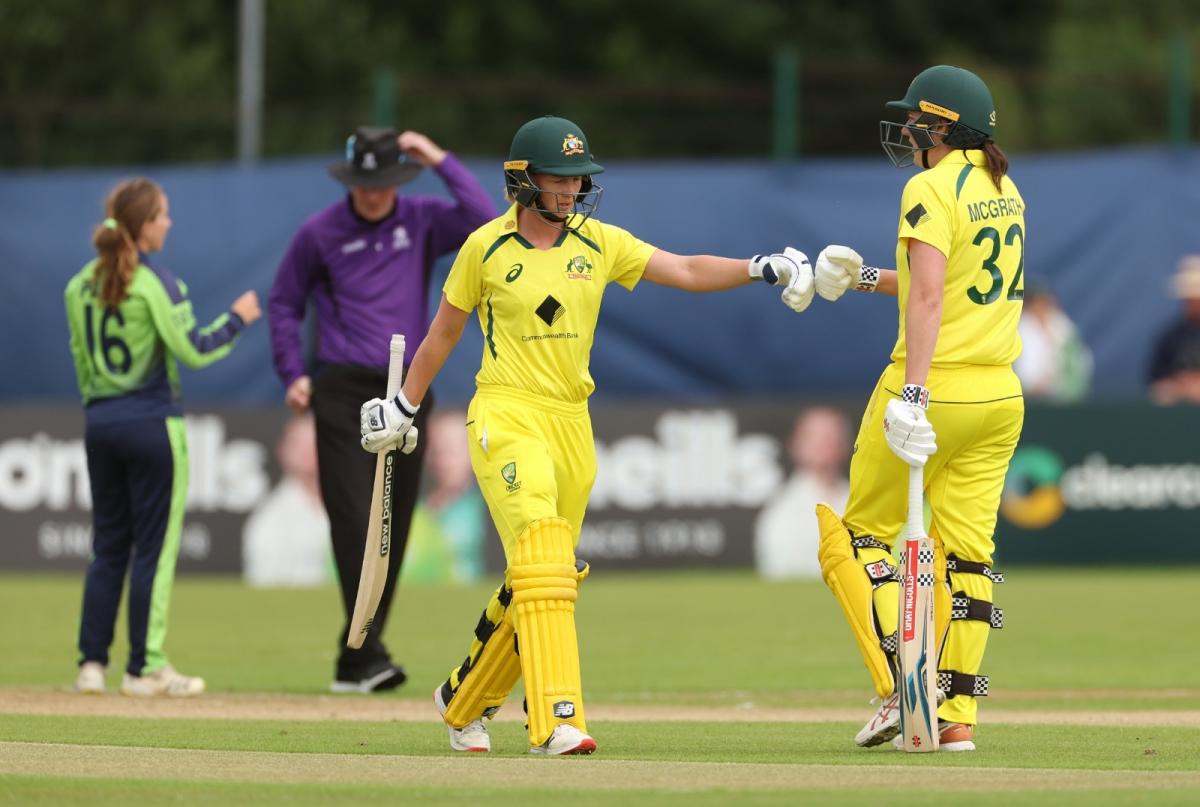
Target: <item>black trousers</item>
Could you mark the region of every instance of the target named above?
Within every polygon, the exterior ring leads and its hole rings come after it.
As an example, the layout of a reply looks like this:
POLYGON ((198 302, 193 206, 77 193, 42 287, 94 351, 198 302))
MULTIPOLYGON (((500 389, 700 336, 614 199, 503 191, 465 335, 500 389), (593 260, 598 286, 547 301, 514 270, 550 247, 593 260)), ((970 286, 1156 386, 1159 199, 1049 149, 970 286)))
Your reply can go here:
MULTIPOLYGON (((425 450, 424 438, 412 455, 399 455, 394 487, 392 551, 385 585, 376 616, 362 647, 356 650, 345 647, 357 595, 374 481, 376 456, 361 449, 359 428, 361 403, 386 394, 386 372, 357 366, 323 365, 315 372, 312 405, 315 418, 320 489, 331 527, 331 536, 346 619, 340 637, 336 677, 341 680, 357 680, 378 671, 382 663, 390 662, 390 656, 381 639, 387 621, 399 571, 402 564, 418 492, 425 450)), ((432 393, 425 398, 415 421, 420 429, 433 405, 432 393)))

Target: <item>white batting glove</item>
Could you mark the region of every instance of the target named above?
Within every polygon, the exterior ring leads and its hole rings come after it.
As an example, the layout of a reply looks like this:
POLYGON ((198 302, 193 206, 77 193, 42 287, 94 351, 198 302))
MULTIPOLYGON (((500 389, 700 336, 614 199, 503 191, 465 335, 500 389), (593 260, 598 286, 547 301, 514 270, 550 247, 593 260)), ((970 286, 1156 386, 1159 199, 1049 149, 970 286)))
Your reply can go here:
POLYGON ((413 420, 419 408, 409 403, 401 391, 391 400, 375 398, 364 403, 360 409, 360 422, 361 444, 364 449, 372 453, 378 453, 399 446, 404 453, 408 454, 415 450, 418 438, 417 431, 413 426, 413 420))
POLYGON ((759 280, 784 287, 780 297, 786 306, 797 312, 802 312, 810 305, 813 295, 813 277, 812 268, 805 254, 791 247, 787 247, 783 252, 766 255, 756 255, 749 262, 749 275, 752 280, 759 280))
POLYGON ((818 256, 816 264, 814 285, 817 293, 825 299, 832 302, 840 298, 851 286, 858 291, 869 292, 874 291, 879 280, 879 270, 874 267, 864 267, 862 258, 853 248, 837 245, 828 245, 818 256))
POLYGON ((901 399, 890 400, 886 405, 883 422, 884 433, 890 450, 911 467, 924 467, 929 456, 937 452, 935 433, 925 414, 928 405, 929 393, 923 386, 908 384, 903 387, 901 399))

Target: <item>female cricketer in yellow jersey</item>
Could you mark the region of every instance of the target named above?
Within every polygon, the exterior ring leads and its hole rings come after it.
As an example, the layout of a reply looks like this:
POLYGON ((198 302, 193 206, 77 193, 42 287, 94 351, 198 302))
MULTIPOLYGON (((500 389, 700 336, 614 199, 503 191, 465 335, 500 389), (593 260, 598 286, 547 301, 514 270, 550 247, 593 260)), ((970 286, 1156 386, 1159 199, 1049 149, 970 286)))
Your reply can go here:
POLYGON ((943 65, 927 69, 914 79, 904 99, 886 104, 907 114, 903 122, 881 121, 881 144, 898 168, 917 163, 925 170, 908 180, 901 199, 895 271, 863 266, 861 256, 847 247, 828 247, 818 258, 814 275, 817 294, 834 301, 849 287, 898 295, 900 317, 897 343, 868 404, 858 434, 850 474, 851 494, 843 518, 824 505, 817 506, 822 535, 819 552, 824 576, 846 613, 881 700, 880 708, 855 739, 860 746, 874 746, 893 738, 898 732, 898 698, 894 687, 898 586, 891 550, 905 521, 908 466, 924 467, 925 492, 933 513, 930 532, 935 544, 935 620, 941 641, 937 684, 945 699, 939 709, 941 750, 972 750, 977 697, 988 693, 987 677, 979 673, 990 629, 1002 626, 1002 611, 993 606, 992 586, 1003 578, 991 570, 994 527, 1006 472, 1021 431, 1024 410, 1021 386, 1011 367, 1021 350, 1017 327, 1023 299, 1024 202, 1007 172, 1008 160, 992 140, 996 119, 991 94, 982 80, 965 69, 943 65))
POLYGON ((472 465, 505 549, 506 577, 487 605, 466 659, 433 694, 456 751, 488 751, 491 745, 483 719, 494 714, 523 675, 531 752, 545 754, 591 753, 597 745, 586 731, 574 613, 578 585, 589 570, 574 554, 597 466, 587 400, 594 388, 588 360, 605 285, 612 281, 631 291, 641 279, 690 291, 715 291, 761 280, 781 285, 783 302, 801 312, 812 300, 812 273, 806 257, 795 250, 749 259, 674 255, 642 242, 626 231, 591 218, 602 190, 591 178, 599 172, 582 129, 561 117, 541 117, 518 129, 504 167, 510 209, 472 234, 460 250, 446 282, 439 310, 409 369, 401 394, 391 401, 375 399, 362 405, 363 448, 376 452, 395 444, 408 430, 420 402, 462 332, 471 311, 477 312, 485 344, 467 421, 472 465))

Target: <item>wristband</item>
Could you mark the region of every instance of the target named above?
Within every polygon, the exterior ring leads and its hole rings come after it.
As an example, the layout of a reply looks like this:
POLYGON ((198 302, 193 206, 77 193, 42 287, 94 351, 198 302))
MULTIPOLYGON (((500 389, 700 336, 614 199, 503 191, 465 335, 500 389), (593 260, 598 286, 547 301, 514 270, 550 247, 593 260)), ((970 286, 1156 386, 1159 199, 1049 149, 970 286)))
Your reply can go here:
POLYGON ((906 403, 918 406, 923 409, 928 408, 930 394, 928 389, 922 386, 914 384, 905 384, 902 389, 901 396, 901 400, 906 403))
POLYGON ((856 291, 869 293, 874 292, 879 282, 881 269, 864 265, 860 268, 859 279, 855 289, 856 291))
POLYGON ((748 272, 749 276, 752 281, 763 281, 773 285, 778 284, 778 276, 773 268, 770 264, 770 256, 756 255, 750 259, 748 266, 748 272))
POLYGON ((403 414, 411 420, 419 410, 420 406, 409 403, 401 389, 392 400, 403 414))

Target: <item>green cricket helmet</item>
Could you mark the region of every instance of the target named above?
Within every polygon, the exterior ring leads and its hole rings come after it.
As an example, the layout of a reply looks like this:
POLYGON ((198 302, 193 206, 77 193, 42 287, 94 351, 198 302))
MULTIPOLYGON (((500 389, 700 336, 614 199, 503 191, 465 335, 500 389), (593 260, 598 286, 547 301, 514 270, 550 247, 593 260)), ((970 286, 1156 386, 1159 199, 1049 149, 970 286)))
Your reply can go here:
POLYGON ((904 99, 886 102, 888 108, 921 113, 911 122, 880 121, 880 143, 897 168, 912 165, 916 151, 924 151, 936 145, 929 129, 939 124, 949 123, 949 129, 942 142, 953 148, 978 148, 993 138, 996 116, 992 95, 986 84, 975 74, 962 68, 948 65, 939 65, 924 70, 912 81, 904 99), (904 135, 908 132, 915 144, 904 135))
POLYGON ((578 229, 597 209, 603 188, 592 181, 591 176, 605 170, 593 158, 586 136, 580 127, 565 118, 546 116, 528 121, 515 133, 504 168, 506 190, 516 203, 567 229, 578 229), (574 212, 565 218, 546 209, 541 202, 541 190, 531 179, 531 173, 567 177, 581 176, 583 180, 579 194, 555 194, 572 196, 574 212))

